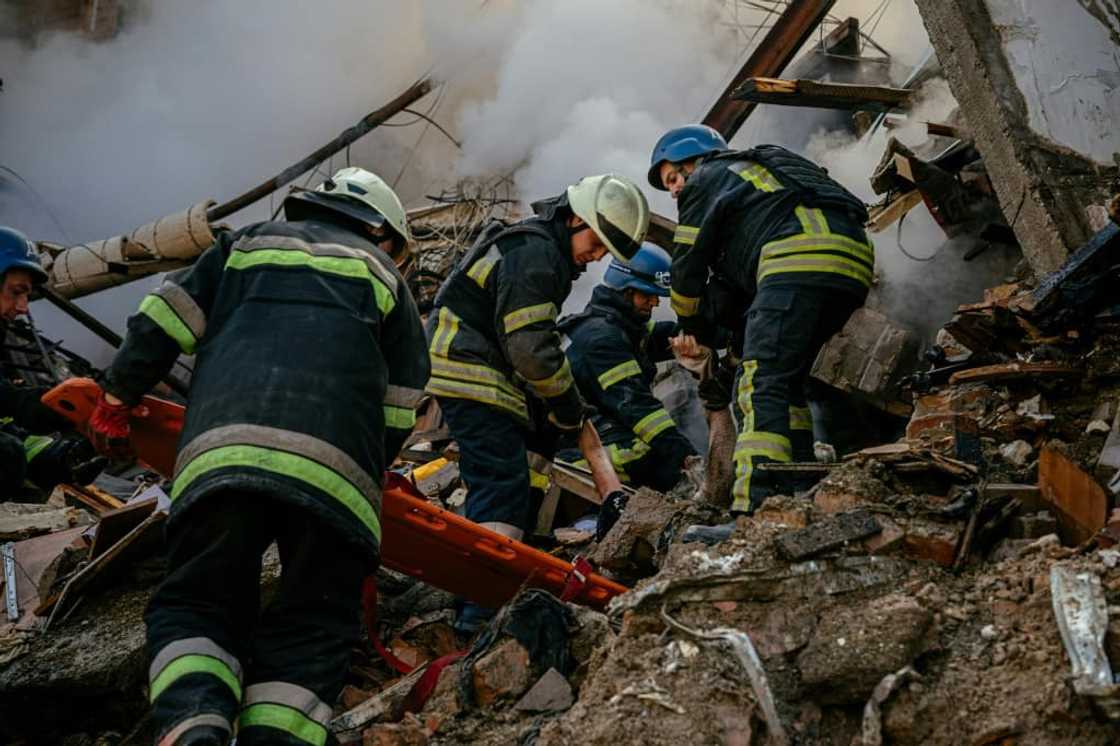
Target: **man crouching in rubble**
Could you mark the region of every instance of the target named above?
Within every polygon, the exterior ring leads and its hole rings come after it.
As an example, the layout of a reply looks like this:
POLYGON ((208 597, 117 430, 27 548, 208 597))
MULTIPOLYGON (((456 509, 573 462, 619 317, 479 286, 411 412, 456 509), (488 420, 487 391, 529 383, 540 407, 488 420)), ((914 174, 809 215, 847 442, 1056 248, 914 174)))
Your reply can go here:
MULTIPOLYGON (((624 262, 636 254, 649 224, 649 207, 639 188, 625 177, 608 174, 584 178, 561 195, 533 204, 536 215, 495 233, 484 234, 464 257, 438 293, 428 321, 432 374, 427 390, 435 395, 460 451, 460 473, 467 487, 466 518, 504 535, 520 540, 530 524, 534 504, 544 495, 558 431, 578 433, 584 420, 584 406, 556 331, 556 317, 583 267, 610 252, 624 262)), ((460 634, 471 634, 490 614, 468 603, 455 624, 460 634)))
MULTIPOLYGON (((728 328, 743 328, 744 338, 736 396, 740 430, 736 444, 732 514, 751 514, 777 487, 755 468, 762 462, 812 461, 812 423, 804 387, 818 350, 863 303, 873 278, 874 254, 863 228, 868 216, 864 204, 814 163, 779 146, 761 145, 745 151, 731 151, 719 132, 700 124, 669 130, 654 147, 648 177, 650 184, 678 200, 679 223, 675 235, 671 301, 685 335, 681 348, 711 345, 711 329, 701 302, 728 328)), ((726 375, 723 386, 707 387, 706 407, 722 410, 729 404, 731 375, 726 375)))
POLYGON ((146 610, 153 714, 160 744, 225 744, 236 728, 238 745, 324 743, 333 704, 341 690, 352 647, 358 641, 362 581, 377 565, 381 531, 379 516, 381 475, 408 435, 429 369, 422 327, 415 304, 387 252, 409 238, 404 211, 396 195, 380 178, 359 168, 345 168, 314 191, 290 195, 284 205, 288 222, 263 222, 223 235, 192 267, 170 274, 130 318, 128 335, 106 376, 105 391, 90 422, 96 438, 104 443, 128 436, 128 410, 167 373, 179 353, 197 355, 178 456, 166 537, 168 574, 146 610), (278 599, 262 613, 258 610, 262 553, 275 540, 283 567, 278 599))
MULTIPOLYGON (((88 484, 95 478, 105 463, 104 459, 99 459, 85 438, 71 431, 71 424, 39 401, 47 388, 15 386, 0 375, 0 499, 16 499, 27 479, 45 498, 58 483, 88 484)), ((28 305, 35 286, 47 281, 48 275, 43 269, 29 239, 22 232, 0 225, 0 343, 6 337, 5 325, 28 313, 28 305)))
MULTIPOLYGON (((672 359, 669 339, 677 329, 672 321, 653 322, 651 316, 661 297, 669 297, 671 259, 664 250, 647 242, 628 264, 613 258, 600 285, 594 289, 591 300, 583 313, 561 320, 558 327, 570 342, 566 351, 579 390, 596 409, 594 423, 620 477, 631 484, 667 493, 681 478, 685 459, 696 452, 651 390, 658 361, 672 359)), ((564 450, 559 456, 580 465, 578 451, 564 450)))

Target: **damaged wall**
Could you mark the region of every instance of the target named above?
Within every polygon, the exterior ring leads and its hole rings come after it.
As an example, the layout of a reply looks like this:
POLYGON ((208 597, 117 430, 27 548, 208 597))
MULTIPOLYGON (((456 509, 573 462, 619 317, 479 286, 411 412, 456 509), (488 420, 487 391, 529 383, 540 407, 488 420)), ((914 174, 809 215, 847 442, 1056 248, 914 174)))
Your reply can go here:
POLYGON ((1120 116, 1120 14, 1113 3, 1098 0, 1058 3, 1048 0, 916 0, 927 30, 968 126, 984 158, 1004 212, 1035 272, 1054 270, 1071 251, 1083 243, 1100 227, 1087 208, 1104 204, 1115 187, 1120 134, 1114 123, 1120 116))

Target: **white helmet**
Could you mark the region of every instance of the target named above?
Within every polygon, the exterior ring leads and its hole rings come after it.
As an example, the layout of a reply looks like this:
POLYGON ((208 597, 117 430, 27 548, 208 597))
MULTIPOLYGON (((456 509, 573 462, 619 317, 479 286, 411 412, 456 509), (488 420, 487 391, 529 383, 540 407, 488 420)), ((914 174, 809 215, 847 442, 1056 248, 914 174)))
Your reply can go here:
POLYGON ((627 263, 638 251, 645 236, 650 220, 650 211, 646 198, 636 184, 626 177, 615 174, 604 174, 584 178, 567 189, 568 202, 573 213, 587 223, 616 258, 627 263))
POLYGON ((379 229, 386 225, 400 238, 399 247, 405 246, 411 239, 404 208, 394 191, 377 175, 358 167, 347 167, 338 171, 314 191, 305 191, 292 194, 285 201, 285 210, 289 220, 299 220, 306 216, 308 208, 312 205, 343 214, 375 229, 379 229))

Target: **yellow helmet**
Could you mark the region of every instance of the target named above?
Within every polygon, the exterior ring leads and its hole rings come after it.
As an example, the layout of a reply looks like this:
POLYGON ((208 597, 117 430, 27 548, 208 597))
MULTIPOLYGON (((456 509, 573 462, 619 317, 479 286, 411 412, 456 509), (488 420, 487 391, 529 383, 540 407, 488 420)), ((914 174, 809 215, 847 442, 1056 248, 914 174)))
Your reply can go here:
POLYGON ((603 242, 614 257, 626 263, 639 251, 650 221, 650 210, 645 196, 634 182, 623 176, 611 173, 585 177, 567 189, 568 203, 573 213, 587 223, 603 242))

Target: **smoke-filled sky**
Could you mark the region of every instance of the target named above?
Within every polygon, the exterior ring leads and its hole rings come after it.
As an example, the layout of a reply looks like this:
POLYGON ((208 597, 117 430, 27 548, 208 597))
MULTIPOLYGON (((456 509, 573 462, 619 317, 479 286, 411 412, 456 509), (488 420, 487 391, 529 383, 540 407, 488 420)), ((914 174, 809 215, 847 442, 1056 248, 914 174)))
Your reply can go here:
MULTIPOLYGON (((101 45, 67 32, 41 36, 34 44, 0 39, 0 165, 18 171, 35 192, 0 172, 0 223, 13 224, 37 238, 67 243, 109 237, 208 197, 221 201, 247 189, 304 156, 429 71, 446 84, 419 104, 463 143, 461 153, 434 129, 420 126, 380 128, 351 148, 350 160, 393 180, 407 205, 413 206, 464 176, 510 174, 526 202, 556 193, 589 172, 617 171, 643 184, 651 145, 667 128, 700 119, 749 52, 747 43, 766 14, 731 0, 424 0, 404 3, 387 0, 241 0, 236 2, 144 0, 144 13, 126 14, 121 34, 101 45)), ((893 76, 897 83, 924 56, 928 43, 912 0, 840 0, 832 13, 838 19, 854 14, 894 56, 893 76)), ((804 150, 813 121, 830 121, 813 110, 762 108, 751 119, 734 144, 773 141, 804 150)), ((82 304, 118 329, 152 280, 83 299, 82 304)), ((75 326, 39 303, 35 310, 47 333, 103 361, 106 351, 75 326)), ((861 194, 880 151, 868 154, 865 168, 852 168, 850 188, 861 194)), ((231 218, 236 225, 266 218, 276 204, 265 201, 231 218)), ((655 209, 675 218, 672 202, 652 189, 646 191, 655 209)), ((601 267, 579 286, 568 309, 579 308, 601 267)), ((345 164, 338 156, 323 172, 345 164)))

